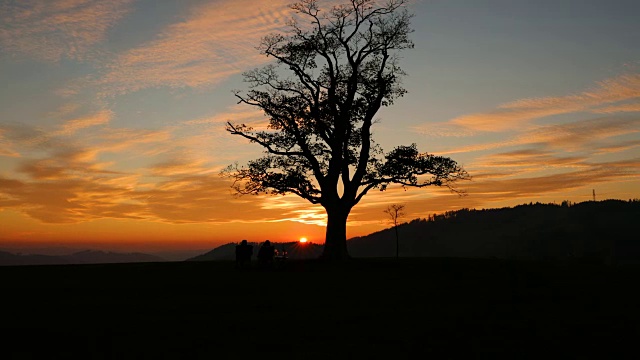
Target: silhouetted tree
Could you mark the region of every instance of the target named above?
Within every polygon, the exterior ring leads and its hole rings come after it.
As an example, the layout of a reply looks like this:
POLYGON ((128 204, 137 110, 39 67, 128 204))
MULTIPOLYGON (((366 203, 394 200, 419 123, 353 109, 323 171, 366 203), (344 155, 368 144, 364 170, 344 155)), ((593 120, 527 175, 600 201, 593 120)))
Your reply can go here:
POLYGON ((371 139, 375 115, 381 106, 388 106, 407 92, 400 84, 404 73, 399 65, 399 52, 414 46, 409 38, 411 14, 404 8, 408 0, 389 0, 383 6, 374 0, 352 0, 323 11, 316 0, 304 0, 291 5, 302 23, 292 19, 284 33, 265 36, 258 47, 262 54, 275 59, 276 63, 244 73, 244 80, 250 84, 250 91, 234 93, 239 102, 260 108, 269 119, 268 130, 259 131, 243 124, 227 123, 227 131, 263 146, 266 156, 249 162, 247 166, 231 165, 221 173, 234 179, 233 187, 238 194, 295 194, 313 203, 324 207, 328 217, 322 258, 333 260, 349 259, 346 243, 346 222, 351 209, 373 188, 384 190, 392 183, 414 187, 445 186, 459 193, 452 185, 456 180, 469 179, 468 173, 452 159, 418 152, 416 145, 400 146, 386 153, 371 139))
POLYGON ((389 215, 391 221, 394 227, 396 240, 396 259, 400 258, 399 257, 399 241, 398 226, 398 222, 399 218, 401 218, 405 215, 404 211, 405 205, 403 204, 392 204, 387 207, 383 212, 389 215))

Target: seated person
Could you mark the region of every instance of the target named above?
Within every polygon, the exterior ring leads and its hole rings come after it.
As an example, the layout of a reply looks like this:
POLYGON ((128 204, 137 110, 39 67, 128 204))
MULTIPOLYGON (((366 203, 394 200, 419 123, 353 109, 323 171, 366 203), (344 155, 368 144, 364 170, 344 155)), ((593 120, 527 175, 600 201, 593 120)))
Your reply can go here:
POLYGON ((253 246, 248 244, 247 240, 242 240, 240 244, 236 245, 235 251, 236 259, 236 266, 241 268, 249 265, 251 261, 251 258, 253 254, 253 246))
POLYGON ((258 260, 261 265, 268 265, 272 263, 274 258, 275 249, 271 244, 269 240, 266 240, 260 248, 257 256, 258 260))

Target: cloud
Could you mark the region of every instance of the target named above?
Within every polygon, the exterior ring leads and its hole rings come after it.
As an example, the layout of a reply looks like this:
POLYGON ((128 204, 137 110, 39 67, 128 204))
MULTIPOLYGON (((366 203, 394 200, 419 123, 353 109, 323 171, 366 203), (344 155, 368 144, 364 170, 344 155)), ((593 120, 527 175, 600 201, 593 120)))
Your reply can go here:
POLYGON ((59 61, 63 58, 67 58, 82 61, 94 56, 95 45, 105 40, 107 31, 129 12, 131 0, 61 0, 57 1, 41 0, 10 0, 0 3, 0 43, 4 52, 13 56, 26 56, 45 61, 59 61))
POLYGON ((237 201, 230 193, 230 184, 227 179, 222 179, 215 174, 194 175, 182 172, 155 183, 149 190, 136 191, 135 198, 143 203, 149 214, 149 219, 170 223, 208 223, 259 222, 264 221, 267 216, 260 208, 258 198, 252 198, 247 201, 237 201))
POLYGON ((101 151, 64 134, 57 134, 23 125, 19 127, 3 127, 13 134, 20 135, 13 138, 14 146, 20 153, 20 158, 15 167, 10 173, 12 177, 2 176, 2 182, 5 186, 0 186, 0 202, 5 209, 13 209, 46 223, 72 223, 104 217, 125 218, 140 218, 144 209, 135 204, 131 204, 128 194, 134 188, 139 176, 109 169, 109 164, 98 160, 101 151))
POLYGON ((289 194, 282 196, 261 196, 260 207, 270 213, 278 213, 281 215, 266 222, 283 222, 287 221, 322 226, 326 226, 327 217, 324 208, 318 205, 314 205, 296 195, 289 194))
POLYGON ((199 175, 213 172, 211 168, 205 166, 205 160, 196 160, 177 157, 172 159, 155 164, 148 168, 151 174, 149 175, 156 177, 167 177, 191 175, 199 175))
MULTIPOLYGON (((406 204, 407 220, 464 208, 485 208, 511 206, 515 203, 526 203, 539 201, 544 203, 579 198, 580 191, 584 190, 582 201, 591 199, 591 189, 606 188, 610 184, 635 183, 640 175, 640 158, 608 162, 593 162, 578 157, 574 158, 555 159, 552 153, 525 151, 520 152, 516 151, 493 158, 525 167, 539 169, 547 165, 554 171, 539 175, 531 173, 515 171, 491 172, 473 171, 473 181, 466 181, 458 185, 465 190, 467 195, 461 197, 450 193, 447 189, 432 187, 424 189, 409 189, 405 191, 397 187, 390 187, 386 192, 375 192, 367 195, 359 205, 355 207, 349 218, 353 225, 361 221, 365 224, 374 225, 377 218, 380 228, 389 227, 382 210, 392 203, 406 204)), ((637 193, 628 193, 629 198, 637 198, 637 193)), ((616 197, 625 195, 618 190, 616 197)), ((606 192, 600 192, 601 196, 606 196, 606 192)))
MULTIPOLYGON (((0 124, 0 133, 12 140, 12 146, 20 154, 15 165, 0 174, 0 206, 4 209, 13 209, 45 223, 77 223, 106 218, 129 219, 176 224, 195 223, 221 224, 293 221, 308 223, 313 215, 297 212, 301 209, 266 209, 263 205, 264 197, 233 197, 230 180, 219 177, 219 156, 216 152, 207 154, 193 150, 192 136, 179 132, 211 124, 209 122, 151 130, 108 127, 109 112, 100 112, 67 121, 53 131, 24 124, 0 124)), ((200 142, 200 130, 195 137, 200 142)))
POLYGON ((551 168, 557 168, 586 167, 585 161, 589 158, 585 156, 559 156, 554 152, 529 149, 493 154, 479 159, 474 165, 477 167, 485 167, 493 169, 506 168, 510 170, 504 173, 512 175, 511 176, 525 172, 537 172, 542 169, 547 170, 551 168))
POLYGON ((640 112, 640 103, 631 103, 627 104, 622 104, 604 107, 592 110, 592 112, 599 113, 607 113, 630 112, 640 112))
POLYGON ((0 204, 2 208, 17 210, 45 223, 75 223, 104 218, 127 219, 139 219, 171 223, 226 222, 264 218, 257 203, 253 206, 234 202, 229 192, 230 183, 196 161, 176 159, 136 169, 132 172, 110 170, 112 164, 101 163, 96 157, 102 151, 91 147, 84 147, 68 144, 62 147, 48 148, 43 155, 36 158, 23 157, 12 177, 0 176, 0 204))
POLYGON ((600 184, 617 182, 632 181, 640 175, 640 158, 631 160, 602 163, 590 163, 586 162, 572 171, 557 172, 542 176, 499 178, 501 179, 485 179, 478 177, 466 186, 469 193, 493 201, 521 199, 525 201, 551 195, 562 196, 573 190, 586 187, 591 188, 600 184))
MULTIPOLYGON (((171 24, 153 40, 119 55, 116 60, 107 66, 107 71, 98 82, 105 88, 104 95, 110 95, 126 93, 148 88, 162 87, 181 88, 203 88, 213 86, 248 69, 262 65, 272 60, 259 53, 256 48, 264 36, 271 33, 286 31, 288 21, 297 15, 289 7, 291 0, 254 1, 250 0, 220 0, 199 5, 190 10, 184 21, 171 24)), ((333 0, 326 2, 325 7, 333 6, 337 1, 333 0)), ((300 26, 307 26, 309 20, 305 20, 300 26)))
POLYGON ((453 154, 485 151, 508 147, 529 146, 540 148, 550 148, 565 151, 597 153, 604 151, 612 152, 616 149, 622 151, 634 146, 635 141, 625 142, 628 146, 618 146, 619 142, 617 138, 619 136, 636 134, 640 132, 640 116, 630 115, 616 115, 583 120, 562 124, 557 124, 529 127, 511 137, 499 142, 483 143, 459 147, 442 151, 439 153, 449 155, 453 154))
POLYGON ((640 132, 640 116, 608 116, 562 124, 537 127, 517 136, 515 142, 521 144, 537 144, 566 151, 587 151, 604 142, 617 142, 616 136, 636 134, 640 132))
POLYGON ((6 134, 8 133, 7 129, 0 128, 0 156, 11 157, 19 157, 20 155, 13 147, 13 143, 10 138, 6 134))
POLYGON ((69 116, 77 111, 81 107, 80 104, 76 103, 65 103, 57 108, 56 110, 52 111, 47 114, 49 117, 56 118, 64 118, 69 116))
POLYGON ((193 9, 184 21, 172 24, 152 41, 121 54, 113 63, 108 66, 108 71, 100 81, 107 88, 109 93, 125 93, 145 88, 165 86, 174 88, 189 87, 197 88, 216 84, 251 67, 259 65, 268 60, 255 49, 262 36, 281 28, 290 16, 290 11, 287 6, 291 1, 283 0, 260 2, 248 0, 225 0, 206 3, 193 9))
POLYGON ((115 153, 128 152, 128 158, 143 157, 150 157, 167 151, 171 146, 167 145, 169 141, 173 140, 172 129, 168 128, 154 130, 146 129, 116 128, 106 127, 85 135, 83 141, 94 145, 90 146, 100 153, 115 153))
POLYGON ((73 134, 82 129, 89 127, 108 124, 112 117, 113 117, 113 113, 109 110, 104 110, 97 113, 93 114, 89 116, 69 120, 61 126, 61 129, 56 132, 55 135, 69 135, 73 134))
MULTIPOLYGON (((620 141, 621 136, 637 134, 640 130, 640 116, 621 116, 592 119, 557 125, 550 125, 533 128, 505 141, 459 148, 445 153, 460 153, 508 148, 513 150, 501 152, 494 152, 477 157, 467 169, 477 181, 488 179, 502 180, 517 177, 527 178, 544 173, 564 174, 570 179, 576 170, 592 171, 594 175, 603 167, 614 166, 618 168, 627 162, 623 161, 598 163, 593 160, 596 156, 615 153, 620 153, 619 159, 627 157, 630 165, 625 171, 637 173, 631 150, 640 146, 640 140, 634 139, 620 141)), ((551 188, 560 191, 572 182, 568 180, 565 185, 561 180, 551 188)), ((599 181, 606 182, 609 177, 605 176, 599 181)))
POLYGON ((631 104, 622 104, 599 107, 606 105, 640 98, 640 74, 626 74, 596 83, 595 87, 577 94, 558 97, 547 97, 523 99, 500 105, 497 109, 487 112, 461 116, 450 121, 451 125, 463 127, 470 130, 494 132, 522 129, 521 128, 536 119, 554 115, 581 112, 605 113, 628 111, 638 111, 637 105, 631 104))
MULTIPOLYGON (((460 183, 469 196, 456 202, 462 207, 507 206, 516 202, 544 201, 550 199, 563 200, 584 190, 585 201, 591 194, 591 189, 597 186, 606 188, 614 184, 621 189, 626 182, 632 182, 640 176, 640 158, 632 151, 640 145, 637 135, 640 131, 640 117, 631 103, 601 106, 606 103, 627 101, 638 96, 637 87, 638 76, 619 77, 600 83, 595 90, 568 97, 518 100, 501 106, 505 120, 515 121, 526 119, 533 120, 541 114, 556 114, 575 110, 581 112, 582 120, 544 125, 529 124, 512 129, 498 125, 492 129, 510 130, 501 141, 469 145, 439 152, 446 155, 475 152, 484 152, 465 167, 473 177, 473 181, 460 183), (607 115, 594 118, 588 118, 588 112, 607 115), (617 154, 614 162, 608 154, 617 154)), ((443 209, 436 199, 429 198, 410 202, 415 206, 424 206, 433 209, 443 209)), ((472 131, 482 131, 484 120, 480 122, 469 121, 466 125, 459 122, 452 123, 453 127, 470 126, 472 131)), ((622 188, 616 196, 626 196, 622 188)), ((628 193, 629 197, 638 196, 628 193)), ((462 117, 468 120, 473 117, 462 117)))
POLYGON ((632 140, 620 142, 614 144, 604 145, 599 147, 598 150, 599 153, 616 153, 629 150, 631 149, 640 147, 640 139, 636 140, 632 140))
MULTIPOLYGON (((142 218, 144 214, 144 208, 138 204, 130 203, 128 193, 130 192, 126 186, 113 184, 113 179, 109 182, 103 182, 100 176, 88 178, 69 178, 56 181, 22 181, 19 186, 9 189, 3 188, 0 192, 0 199, 4 198, 13 199, 13 201, 4 203, 2 208, 13 208, 45 223, 74 223, 107 217, 114 218, 142 218)), ((128 177, 120 177, 119 180, 124 181, 128 177)))
POLYGON ((477 132, 465 127, 461 125, 450 123, 429 123, 416 126, 412 126, 411 129, 415 132, 422 135, 426 136, 435 137, 467 137, 475 135, 477 132))
POLYGON ((238 124, 243 123, 247 124, 265 121, 265 117, 262 111, 246 104, 236 104, 227 111, 210 116, 183 122, 184 125, 220 124, 224 124, 228 121, 238 124))
POLYGON ((68 120, 53 130, 49 130, 41 127, 35 127, 20 123, 0 123, 0 143, 4 143, 3 147, 4 151, 0 151, 0 155, 19 157, 30 152, 37 151, 52 151, 56 149, 67 149, 73 141, 70 137, 80 130, 99 125, 107 125, 113 116, 113 113, 109 110, 104 110, 89 114, 77 118, 68 120))

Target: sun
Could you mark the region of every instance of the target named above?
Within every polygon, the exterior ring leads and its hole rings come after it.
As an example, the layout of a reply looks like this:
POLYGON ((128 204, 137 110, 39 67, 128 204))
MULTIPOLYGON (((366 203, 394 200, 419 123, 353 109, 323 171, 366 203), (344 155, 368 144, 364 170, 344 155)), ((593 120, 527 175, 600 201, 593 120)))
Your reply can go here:
POLYGON ((301 237, 299 240, 300 243, 306 243, 308 241, 306 237, 301 237))

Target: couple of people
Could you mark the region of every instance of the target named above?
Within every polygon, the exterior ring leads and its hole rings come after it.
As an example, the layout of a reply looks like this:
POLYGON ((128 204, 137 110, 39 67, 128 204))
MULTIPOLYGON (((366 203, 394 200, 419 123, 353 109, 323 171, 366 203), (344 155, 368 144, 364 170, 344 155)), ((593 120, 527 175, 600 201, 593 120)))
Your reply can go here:
MULTIPOLYGON (((251 259, 253 255, 253 246, 248 243, 247 240, 242 240, 240 244, 236 245, 236 266, 239 268, 244 268, 248 267, 251 263, 251 259)), ((274 259, 275 251, 274 247, 269 240, 265 240, 265 241, 261 246, 258 252, 257 257, 259 265, 264 266, 268 266, 272 264, 274 259)))

